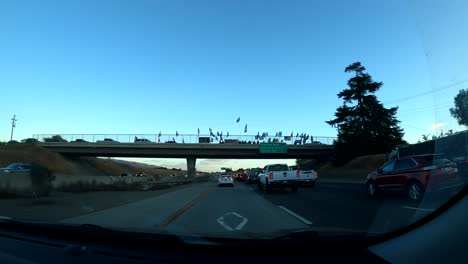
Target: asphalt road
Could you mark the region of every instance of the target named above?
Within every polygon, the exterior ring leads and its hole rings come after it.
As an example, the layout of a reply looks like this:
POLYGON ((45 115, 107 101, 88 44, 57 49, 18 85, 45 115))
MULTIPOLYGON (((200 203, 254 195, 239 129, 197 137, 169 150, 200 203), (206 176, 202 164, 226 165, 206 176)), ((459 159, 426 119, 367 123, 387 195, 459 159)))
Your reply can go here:
POLYGON ((170 233, 199 235, 203 236, 264 237, 274 236, 293 231, 314 230, 325 232, 360 232, 383 233, 400 228, 432 212, 446 200, 449 196, 428 196, 419 203, 409 202, 402 195, 395 193, 388 193, 383 200, 371 200, 367 198, 362 184, 317 183, 314 188, 300 188, 296 194, 279 190, 266 194, 258 191, 256 185, 248 185, 244 183, 236 182, 234 187, 217 187, 215 181, 199 184, 133 203, 63 220, 62 223, 90 223, 110 227, 159 232, 163 230, 170 233))

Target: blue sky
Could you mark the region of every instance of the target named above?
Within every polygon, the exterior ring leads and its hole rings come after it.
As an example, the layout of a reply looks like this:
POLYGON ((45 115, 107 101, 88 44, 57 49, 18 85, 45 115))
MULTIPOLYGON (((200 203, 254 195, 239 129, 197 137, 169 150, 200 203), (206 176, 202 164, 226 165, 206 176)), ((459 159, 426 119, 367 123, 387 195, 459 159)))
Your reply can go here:
POLYGON ((414 143, 422 134, 437 133, 450 129, 462 130, 448 112, 458 89, 468 88, 467 12, 468 3, 462 0, 452 1, 448 4, 443 1, 236 1, 119 0, 83 1, 16 1, 2 1, 0 8, 0 83, 2 98, 0 118, 0 140, 9 140, 11 116, 15 113, 19 119, 14 138, 19 139, 42 133, 155 134, 159 132, 193 134, 199 129, 208 134, 208 128, 238 134, 248 123, 248 135, 260 132, 303 132, 317 136, 336 136, 336 130, 323 122, 333 118, 334 111, 342 103, 335 95, 344 88, 351 75, 344 73, 345 66, 360 60, 376 81, 381 81, 385 84, 377 94, 386 107, 399 106, 398 116, 405 131, 405 139, 414 143), (239 125, 234 121, 241 116, 239 125))

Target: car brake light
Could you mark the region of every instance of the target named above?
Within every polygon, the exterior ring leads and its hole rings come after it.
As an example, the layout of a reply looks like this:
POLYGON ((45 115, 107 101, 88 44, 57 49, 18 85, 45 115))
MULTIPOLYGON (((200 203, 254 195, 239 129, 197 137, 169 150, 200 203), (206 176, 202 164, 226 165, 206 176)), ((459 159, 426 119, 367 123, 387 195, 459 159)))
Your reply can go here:
POLYGON ((270 173, 269 176, 270 179, 273 179, 273 173, 270 173))

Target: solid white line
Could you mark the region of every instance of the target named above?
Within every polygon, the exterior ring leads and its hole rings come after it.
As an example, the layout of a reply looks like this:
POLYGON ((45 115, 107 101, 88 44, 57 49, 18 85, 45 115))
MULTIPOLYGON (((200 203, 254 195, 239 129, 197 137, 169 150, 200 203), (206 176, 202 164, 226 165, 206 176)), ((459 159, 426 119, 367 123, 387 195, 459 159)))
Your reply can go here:
POLYGON ((415 210, 425 211, 429 211, 431 212, 435 210, 436 209, 431 209, 421 208, 406 206, 402 206, 403 208, 415 210))
POLYGON ((312 225, 313 223, 299 215, 282 206, 277 206, 282 209, 286 212, 295 217, 301 221, 308 225, 312 225))

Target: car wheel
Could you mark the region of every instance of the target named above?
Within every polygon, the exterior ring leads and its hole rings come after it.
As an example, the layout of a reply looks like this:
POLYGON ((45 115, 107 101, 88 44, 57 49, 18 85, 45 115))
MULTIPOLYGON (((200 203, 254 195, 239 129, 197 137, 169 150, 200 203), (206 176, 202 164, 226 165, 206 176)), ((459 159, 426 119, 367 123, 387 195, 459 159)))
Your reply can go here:
POLYGON ((374 198, 377 197, 378 194, 377 187, 373 182, 369 182, 366 184, 366 188, 367 194, 370 198, 374 198))
POLYGON ((424 194, 424 188, 419 182, 413 181, 409 183, 406 190, 407 190, 407 194, 408 198, 412 201, 420 201, 424 194))
POLYGON ((291 193, 297 193, 298 189, 298 186, 291 186, 291 193))

